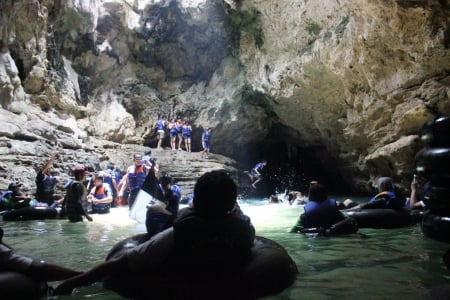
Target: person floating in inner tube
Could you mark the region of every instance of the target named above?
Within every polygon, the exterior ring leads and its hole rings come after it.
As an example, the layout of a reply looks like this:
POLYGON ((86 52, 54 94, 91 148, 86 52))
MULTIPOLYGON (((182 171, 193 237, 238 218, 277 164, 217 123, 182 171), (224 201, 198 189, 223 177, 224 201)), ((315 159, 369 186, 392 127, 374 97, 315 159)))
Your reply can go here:
POLYGON ((64 281, 55 289, 54 294, 69 294, 75 287, 86 286, 101 280, 110 274, 118 274, 122 277, 128 278, 132 276, 138 281, 143 279, 143 274, 159 270, 169 262, 175 262, 182 264, 187 264, 186 270, 203 270, 206 276, 211 274, 211 270, 221 270, 243 265, 250 254, 255 235, 255 231, 249 217, 245 216, 237 205, 237 186, 231 177, 223 171, 212 171, 204 174, 198 179, 194 187, 193 207, 180 210, 179 215, 173 226, 157 234, 147 241, 117 257, 115 257, 100 264, 87 272, 64 281))
POLYGON ((415 174, 411 183, 411 191, 410 198, 406 201, 405 208, 425 210, 426 206, 425 202, 425 196, 430 189, 430 183, 425 181, 423 178, 415 174))
POLYGON ((263 180, 262 174, 264 169, 267 165, 267 161, 265 160, 264 160, 261 162, 256 164, 251 170, 248 174, 252 182, 252 187, 256 189, 256 184, 263 180))
POLYGON ((2 238, 4 233, 2 228, 0 228, 0 273, 5 272, 17 272, 27 276, 38 283, 44 283, 48 281, 60 281, 81 274, 82 272, 68 268, 48 263, 42 260, 37 260, 18 254, 9 246, 4 243, 2 238))
POLYGON ((304 208, 304 213, 300 215, 300 217, 296 224, 291 230, 291 232, 302 232, 306 229, 314 228, 319 233, 352 233, 357 231, 357 227, 356 222, 352 219, 347 217, 340 211, 336 202, 334 199, 328 197, 325 186, 316 182, 313 182, 310 187, 308 195, 309 200, 304 208), (332 232, 337 231, 336 226, 340 227, 340 230, 349 230, 346 232, 332 232))
POLYGON ((8 186, 8 190, 12 192, 9 199, 11 208, 14 209, 20 208, 27 207, 30 205, 30 201, 32 200, 32 197, 21 190, 22 184, 23 183, 17 182, 11 182, 8 186))

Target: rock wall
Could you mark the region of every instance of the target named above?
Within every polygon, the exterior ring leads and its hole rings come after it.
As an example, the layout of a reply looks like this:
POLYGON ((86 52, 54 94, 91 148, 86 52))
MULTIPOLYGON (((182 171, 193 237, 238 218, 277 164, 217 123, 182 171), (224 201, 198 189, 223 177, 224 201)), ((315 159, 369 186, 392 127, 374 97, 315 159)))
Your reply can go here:
POLYGON ((212 151, 229 156, 249 165, 264 157, 269 159, 273 178, 284 184, 291 171, 303 175, 301 180, 320 179, 335 190, 370 191, 377 176, 391 176, 407 189, 413 168, 414 155, 420 146, 415 135, 423 122, 436 116, 450 114, 449 84, 450 80, 450 9, 447 1, 370 0, 358 1, 312 1, 282 0, 278 1, 184 0, 64 1, 60 0, 14 1, 1 0, 0 25, 0 80, 2 176, 0 184, 9 180, 15 161, 2 158, 13 155, 18 148, 35 149, 28 156, 47 154, 57 147, 76 158, 75 162, 86 163, 86 157, 79 158, 69 153, 87 153, 95 158, 90 164, 99 164, 101 155, 97 148, 88 146, 92 141, 105 140, 116 143, 154 146, 154 139, 145 132, 151 132, 158 117, 183 118, 193 123, 193 150, 200 150, 200 134, 203 127, 213 127, 212 151))

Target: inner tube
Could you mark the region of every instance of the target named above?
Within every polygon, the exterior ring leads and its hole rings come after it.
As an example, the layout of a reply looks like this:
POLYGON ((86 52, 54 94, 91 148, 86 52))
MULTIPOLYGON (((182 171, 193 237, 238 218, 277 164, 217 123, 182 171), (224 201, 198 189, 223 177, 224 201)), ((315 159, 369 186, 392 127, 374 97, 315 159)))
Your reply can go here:
POLYGON ((353 218, 349 217, 341 221, 332 225, 330 229, 324 229, 323 227, 311 228, 303 228, 298 232, 309 236, 312 235, 315 237, 318 236, 335 236, 352 234, 358 232, 358 226, 357 221, 353 218))
POLYGON ((7 211, 3 213, 3 221, 20 221, 35 220, 54 219, 59 217, 59 213, 60 209, 49 207, 27 207, 23 208, 17 209, 7 211))
MULTIPOLYGON (((248 263, 241 269, 225 274, 221 272, 212 270, 206 274, 199 274, 192 270, 181 270, 175 265, 170 265, 159 270, 151 270, 146 274, 120 274, 108 276, 103 282, 105 288, 109 289, 124 297, 136 299, 246 299, 258 298, 279 293, 293 284, 299 274, 295 263, 282 246, 272 240, 256 236, 248 263)), ((140 244, 145 238, 146 234, 141 234, 126 239, 115 245, 108 254, 106 259, 108 260, 118 256, 140 244)))
POLYGON ((349 211, 345 213, 350 217, 354 218, 357 222, 359 228, 373 228, 377 229, 384 228, 397 228, 409 226, 414 224, 418 221, 416 216, 413 217, 410 210, 405 209, 401 210, 385 209, 363 209, 360 211, 349 211))
POLYGON ((446 215, 450 216, 450 187, 441 186, 437 186, 431 185, 429 190, 427 192, 424 197, 424 201, 427 207, 431 212, 435 212, 439 215, 446 215))
POLYGON ((450 147, 450 117, 441 117, 434 120, 427 121, 422 127, 419 132, 419 138, 425 145, 433 147, 450 147))
POLYGON ((433 182, 434 183, 438 183, 442 181, 447 181, 450 177, 450 148, 424 148, 417 153, 415 164, 415 169, 417 174, 433 182))
POLYGON ((424 214, 423 219, 421 226, 424 235, 435 240, 441 241, 443 242, 450 243, 450 216, 440 216, 435 214, 430 211, 426 211, 424 214))
POLYGON ((12 272, 9 271, 5 272, 0 272, 0 295, 2 299, 37 299, 46 294, 47 287, 46 283, 38 282, 23 274, 16 272, 12 272))

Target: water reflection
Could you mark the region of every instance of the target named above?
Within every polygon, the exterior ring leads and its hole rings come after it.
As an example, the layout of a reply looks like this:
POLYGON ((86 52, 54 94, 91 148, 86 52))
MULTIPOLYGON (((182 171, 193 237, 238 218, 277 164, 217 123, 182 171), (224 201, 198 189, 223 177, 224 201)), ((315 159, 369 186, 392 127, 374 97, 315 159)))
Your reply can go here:
MULTIPOLYGON (((384 299, 388 298, 407 299, 427 299, 431 289, 437 286, 450 283, 450 272, 445 267, 441 259, 444 252, 450 245, 425 238, 422 234, 419 225, 398 229, 360 229, 358 233, 347 237, 319 238, 310 238, 288 232, 302 211, 302 207, 298 206, 294 207, 281 204, 261 205, 263 202, 245 201, 241 203, 242 210, 251 217, 258 234, 273 239, 284 246, 296 262, 300 272, 299 278, 291 288, 269 299, 384 299)), ((82 224, 72 224, 64 220, 29 221, 25 222, 0 222, 5 231, 5 241, 21 253, 35 258, 84 270, 88 269, 103 261, 110 248, 119 241, 132 235, 145 231, 145 225, 129 220, 127 208, 114 208, 111 215, 95 216, 94 223, 86 222, 82 224)), ((90 287, 78 289, 70 299, 84 299, 88 297, 98 299, 120 299, 120 297, 102 288, 101 284, 96 284, 90 287)), ((70 297, 57 297, 62 299, 70 297)))

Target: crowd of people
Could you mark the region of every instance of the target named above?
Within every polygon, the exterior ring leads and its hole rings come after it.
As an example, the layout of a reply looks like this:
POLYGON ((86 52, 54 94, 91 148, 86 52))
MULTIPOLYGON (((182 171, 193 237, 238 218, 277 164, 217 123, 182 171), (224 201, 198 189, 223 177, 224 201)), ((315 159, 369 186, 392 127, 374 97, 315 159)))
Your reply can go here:
MULTIPOLYGON (((201 266, 206 269, 214 267, 230 268, 242 264, 248 255, 255 236, 255 231, 249 217, 243 214, 237 202, 237 188, 233 179, 224 171, 213 171, 203 174, 197 181, 194 187, 194 198, 189 206, 179 211, 180 191, 174 187, 171 177, 165 174, 157 178, 155 165, 151 165, 144 169, 147 175, 143 184, 147 184, 146 191, 153 192, 155 202, 148 205, 146 228, 148 235, 141 245, 119 257, 105 262, 86 272, 81 272, 64 267, 47 264, 43 262, 37 263, 31 259, 16 253, 4 243, 0 241, 0 258, 8 261, 0 266, 0 272, 4 270, 18 272, 33 277, 40 272, 44 274, 37 281, 50 281, 67 279, 55 289, 54 294, 69 294, 73 288, 93 283, 116 271, 125 276, 131 276, 145 270, 160 268, 167 261, 163 258, 175 254, 184 257, 183 261, 197 268, 201 266), (219 227, 221 230, 205 230, 219 227), (209 259, 205 260, 205 253, 209 259)), ((85 217, 91 220, 82 200, 88 193, 84 183, 88 173, 82 166, 74 169, 74 178, 68 185, 68 193, 70 199, 66 197, 67 214, 70 221, 76 222, 85 217)), ((108 189, 101 177, 96 177, 90 194, 92 198, 91 202, 99 205, 108 202, 104 194, 108 189)), ((135 167, 127 171, 128 181, 132 178, 131 172, 136 170, 136 166, 141 165, 142 158, 135 153, 135 167)))
MULTIPOLYGON (((403 197, 396 187, 391 177, 382 177, 378 178, 378 193, 367 202, 360 204, 350 199, 341 202, 329 197, 325 186, 315 181, 311 182, 305 207, 297 222, 291 230, 291 232, 302 232, 303 229, 314 228, 319 228, 324 231, 330 230, 332 226, 348 218, 347 212, 357 212, 374 209, 388 209, 400 212, 407 210, 425 210, 426 206, 426 200, 425 199, 429 184, 424 179, 418 179, 418 175, 414 175, 414 179, 411 183, 411 192, 410 197, 403 197)), ((269 202, 279 202, 269 199, 269 202)))

